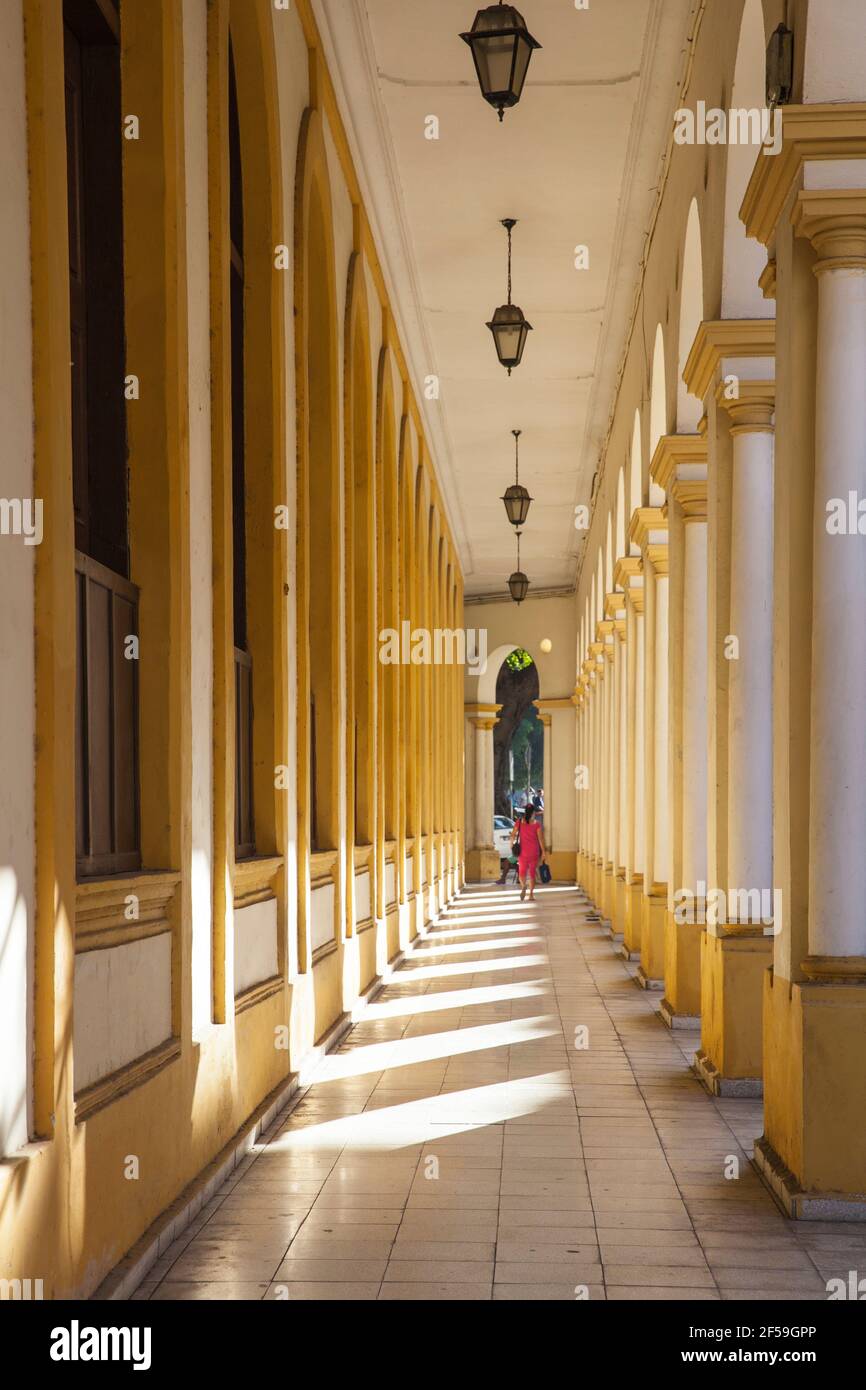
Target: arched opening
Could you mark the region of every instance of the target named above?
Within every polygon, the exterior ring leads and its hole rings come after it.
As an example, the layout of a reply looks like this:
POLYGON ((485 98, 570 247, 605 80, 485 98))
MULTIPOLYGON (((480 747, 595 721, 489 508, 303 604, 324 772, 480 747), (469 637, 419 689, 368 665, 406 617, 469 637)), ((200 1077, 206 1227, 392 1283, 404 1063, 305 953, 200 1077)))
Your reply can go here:
POLYGON ((626 536, 627 524, 625 510, 625 468, 621 467, 618 475, 616 501, 615 544, 614 558, 616 562, 626 555, 626 536))
MULTIPOLYGON (((642 506, 643 493, 642 488, 642 458, 641 425, 640 413, 637 409, 635 414, 629 465, 629 514, 627 520, 627 530, 629 529, 634 512, 642 506)), ((639 547, 631 540, 629 544, 630 553, 634 555, 639 554, 639 547)))
MULTIPOLYGON (((653 356, 650 399, 650 444, 649 457, 651 462, 660 440, 667 432, 667 408, 665 350, 664 337, 661 325, 659 325, 656 333, 653 356)), ((665 499, 664 491, 651 479, 649 487, 649 504, 654 507, 663 506, 665 499)))
MULTIPOLYGON (((417 579, 414 561, 415 549, 415 523, 414 506, 417 469, 416 453, 410 432, 408 419, 404 419, 399 474, 400 540, 400 618, 415 627, 418 600, 417 579)), ((414 758, 406 757, 403 761, 401 795, 400 824, 406 838, 414 838, 418 833, 417 765, 414 758)), ((415 683, 416 668, 407 664, 402 669, 401 694, 401 715, 404 745, 410 748, 415 748, 417 717, 415 683)))
POLYGON ((608 512, 606 531, 605 564, 605 583, 603 601, 613 590, 613 573, 615 561, 613 546, 613 516, 608 512))
MULTIPOLYGON (((773 316, 776 307, 762 296, 759 279, 766 265, 766 252, 761 243, 748 237, 739 215, 741 204, 760 149, 753 143, 733 143, 729 141, 727 151, 722 288, 722 318, 764 318, 773 316)), ((746 0, 742 19, 730 107, 734 110, 763 111, 766 101, 766 38, 761 0, 746 0)))
POLYGON ((347 767, 349 783, 347 842, 361 846, 371 846, 374 836, 375 798, 375 598, 375 526, 372 466, 372 380, 369 341, 369 317, 362 261, 355 255, 350 274, 347 358, 348 369, 346 419, 347 427, 345 481, 346 529, 350 547, 348 559, 352 577, 346 587, 347 663, 347 767))
POLYGON ((513 819, 514 811, 524 805, 533 792, 539 793, 543 790, 545 773, 543 762, 544 741, 543 730, 534 702, 539 698, 539 676, 534 660, 523 648, 515 648, 504 660, 498 670, 496 685, 496 703, 501 707, 493 734, 494 754, 494 815, 513 819))
MULTIPOLYGON (((387 357, 383 355, 380 379, 380 455, 379 459, 380 523, 380 556, 381 630, 399 631, 401 613, 398 544, 398 473, 396 435, 390 367, 387 357)), ((387 663, 381 666, 382 693, 380 726, 382 745, 382 819, 384 838, 388 842, 397 840, 399 797, 397 775, 400 731, 398 725, 400 707, 399 668, 387 663)))
POLYGON ((301 136, 296 265, 299 319, 297 339, 300 400, 298 566, 299 602, 299 789, 298 804, 302 846, 308 838, 312 851, 335 849, 339 838, 340 718, 339 613, 340 517, 335 283, 331 206, 326 155, 319 113, 306 111, 301 136))
POLYGON ((702 404, 687 390, 683 377, 683 370, 699 327, 704 318, 703 299, 703 273, 700 223, 697 200, 693 198, 688 215, 683 255, 679 325, 677 394, 677 432, 682 433, 696 433, 702 412, 702 404))

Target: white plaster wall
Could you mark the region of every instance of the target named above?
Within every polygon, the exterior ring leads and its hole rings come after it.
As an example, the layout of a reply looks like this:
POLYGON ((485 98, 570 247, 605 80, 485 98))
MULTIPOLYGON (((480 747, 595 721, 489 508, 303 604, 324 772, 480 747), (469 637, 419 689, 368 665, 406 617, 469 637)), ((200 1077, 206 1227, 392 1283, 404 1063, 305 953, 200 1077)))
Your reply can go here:
POLYGON ((405 861, 405 881, 407 894, 414 892, 414 859, 410 856, 406 856, 405 861))
MULTIPOLYGON (((21 536, 0 536, 0 856, 0 1155, 12 1152, 28 1140, 32 1038, 32 974, 34 890, 34 637, 33 586, 35 547, 26 547, 21 536)), ((22 0, 5 0, 0 9, 0 355, 0 437, 3 443, 0 470, 0 497, 33 499, 33 416, 29 228, 22 0)))
POLYGON ((371 891, 371 879, 368 870, 355 875, 355 914, 356 922, 364 922, 371 918, 372 914, 371 891))
POLYGON ((75 1033, 74 1085, 77 1092, 149 1052, 171 1036, 171 932, 104 950, 90 951, 77 956, 75 962, 74 1005, 75 1033))
POLYGON ((213 725, 212 495, 209 256, 207 114, 207 0, 184 0, 185 117, 188 260, 190 500, 190 527, 192 768, 191 873, 192 913, 192 1035, 198 1039, 210 1024, 212 1011, 213 725))
POLYGON ((394 904, 396 898, 396 878, 395 867, 393 863, 388 863, 385 867, 385 893, 386 905, 394 904))
POLYGON ((811 0, 807 18, 803 100, 807 103, 836 102, 858 102, 866 100, 866 66, 864 62, 864 8, 862 0, 811 0))
POLYGON ((333 883, 327 883, 313 890, 311 896, 311 939, 313 951, 334 940, 335 887, 333 883))
MULTIPOLYGON (((538 669, 541 699, 569 696, 573 693, 576 679, 574 656, 577 633, 576 609, 573 595, 533 599, 531 595, 523 604, 517 605, 509 598, 500 602, 468 603, 464 606, 463 623, 466 628, 486 630, 488 658, 504 645, 520 646, 530 653, 538 669), (548 655, 541 651, 540 642, 546 637, 552 642, 552 650, 548 655)), ((466 667, 464 687, 466 702, 494 703, 498 670, 495 659, 490 659, 486 673, 479 677, 466 667)), ((503 509, 503 525, 507 524, 503 509)), ((503 574, 503 586, 507 577, 503 574)))
POLYGON ((551 712, 550 746, 551 754, 551 766, 544 769, 546 803, 552 806, 552 847, 558 851, 576 850, 575 791, 574 771, 576 764, 575 735, 576 731, 574 707, 567 709, 557 709, 551 712))
POLYGON ((234 988, 236 997, 255 985, 272 978, 278 973, 277 902, 273 898, 234 910, 234 988))

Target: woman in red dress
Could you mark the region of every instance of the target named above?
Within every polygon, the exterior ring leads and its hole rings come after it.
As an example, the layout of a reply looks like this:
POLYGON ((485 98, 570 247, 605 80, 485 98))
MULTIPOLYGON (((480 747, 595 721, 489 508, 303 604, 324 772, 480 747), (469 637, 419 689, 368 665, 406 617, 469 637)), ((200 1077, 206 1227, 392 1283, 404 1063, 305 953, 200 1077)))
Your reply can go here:
POLYGON ((522 821, 518 822, 513 833, 512 842, 519 832, 518 874, 521 887, 521 901, 525 898, 528 881, 530 891, 529 900, 534 902, 535 881, 539 862, 545 859, 546 855, 541 824, 534 820, 535 807, 530 804, 525 808, 522 821))

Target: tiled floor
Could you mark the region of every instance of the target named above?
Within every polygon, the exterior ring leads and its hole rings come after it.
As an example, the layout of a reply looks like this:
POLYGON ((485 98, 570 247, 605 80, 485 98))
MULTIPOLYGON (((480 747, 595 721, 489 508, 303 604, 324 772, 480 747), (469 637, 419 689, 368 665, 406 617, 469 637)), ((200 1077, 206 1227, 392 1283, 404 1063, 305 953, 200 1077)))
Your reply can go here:
POLYGON ((748 1163, 751 1143, 762 1127, 759 1102, 710 1100, 689 1070, 697 1034, 668 1031, 654 1012, 659 996, 643 994, 587 912, 579 890, 552 887, 522 906, 515 891, 491 886, 468 890, 417 948, 299 1100, 153 1270, 135 1297, 163 1299, 697 1299, 825 1299, 827 1279, 866 1267, 866 1231, 861 1227, 787 1222, 748 1163))

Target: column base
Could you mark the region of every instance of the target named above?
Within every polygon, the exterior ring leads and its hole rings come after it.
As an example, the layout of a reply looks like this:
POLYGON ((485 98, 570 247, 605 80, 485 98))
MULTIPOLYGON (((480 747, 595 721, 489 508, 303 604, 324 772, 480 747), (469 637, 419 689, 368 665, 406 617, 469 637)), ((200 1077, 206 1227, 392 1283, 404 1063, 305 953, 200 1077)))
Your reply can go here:
POLYGON ((615 954, 627 962, 636 962, 640 960, 640 955, 639 951, 630 950, 624 941, 615 946, 615 954))
POLYGON ((668 909, 665 914, 664 971, 670 1011, 673 1016, 683 1016, 689 1019, 688 1023, 670 1026, 695 1026, 695 1020, 699 1026, 701 1007, 701 944, 702 926, 697 923, 682 923, 677 921, 674 912, 668 909))
POLYGON ((642 924, 643 878, 642 874, 633 874, 630 881, 625 888, 625 910, 623 940, 624 949, 622 953, 625 958, 631 960, 639 959, 642 924))
POLYGON ((466 852, 466 879, 470 882, 483 882, 494 881, 500 877, 500 856, 493 848, 473 848, 466 852))
POLYGON ((768 970, 764 985, 764 1134, 756 1149, 756 1162, 763 1177, 790 1215, 799 1219, 866 1220, 866 1071, 862 1063, 863 1040, 866 1035, 866 983, 790 982, 768 970))
POLYGON ((701 963, 701 1046, 698 1056, 702 1059, 698 1074, 715 1096, 760 1096, 762 1092, 763 1062, 763 983, 766 972, 772 961, 773 939, 761 929, 720 925, 713 930, 703 930, 700 939, 701 963))
POLYGON ((615 877, 611 866, 605 866, 603 870, 602 888, 600 908, 609 936, 615 929, 614 925, 615 915, 615 877))
POLYGON ((614 886, 614 893, 613 940, 619 942, 624 938, 625 930, 627 891, 624 869, 615 873, 614 886))
POLYGON ((694 1029, 700 1027, 700 1016, 678 1012, 668 997, 664 997, 660 1004, 659 1013, 664 1023, 671 1029, 694 1029))
POLYGON ((662 991, 664 988, 664 980, 661 978, 652 978, 646 974, 643 963, 638 968, 635 978, 636 982, 643 989, 649 991, 662 991))
POLYGON ((642 986, 646 988, 664 988, 665 953, 664 949, 665 921, 667 910, 667 885, 654 883, 650 893, 643 894, 640 953, 641 966, 637 976, 653 983, 642 986))
POLYGON ((866 1222, 866 1195, 850 1196, 819 1195, 805 1192, 800 1188, 794 1175, 784 1164, 779 1156, 764 1136, 754 1146, 754 1163, 758 1173, 791 1219, 810 1221, 866 1222))
POLYGON ((572 851, 562 850, 555 850, 548 853, 548 862, 551 869, 554 884, 568 884, 577 881, 575 875, 575 856, 572 851))
POLYGON ((758 1078, 735 1078, 723 1077, 704 1050, 700 1049, 694 1056, 693 1069, 698 1078, 711 1095, 722 1098, 760 1098, 763 1094, 763 1082, 758 1078))

